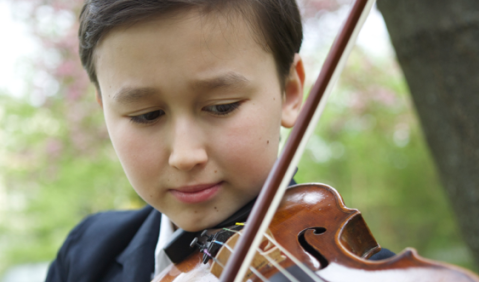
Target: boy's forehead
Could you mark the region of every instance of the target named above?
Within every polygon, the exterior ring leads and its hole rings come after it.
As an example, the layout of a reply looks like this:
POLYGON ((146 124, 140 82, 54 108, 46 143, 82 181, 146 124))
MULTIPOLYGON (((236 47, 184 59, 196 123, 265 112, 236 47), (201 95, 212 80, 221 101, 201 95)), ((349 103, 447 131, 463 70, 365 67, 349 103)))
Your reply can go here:
POLYGON ((250 44, 254 42, 266 52, 271 53, 265 41, 260 34, 259 29, 254 25, 252 20, 245 18, 240 12, 226 11, 218 11, 204 12, 198 9, 190 9, 171 12, 155 16, 151 16, 143 20, 126 23, 111 29, 104 34, 95 49, 94 53, 96 58, 106 41, 117 40, 125 36, 148 42, 148 38, 142 36, 147 34, 156 35, 160 33, 164 36, 171 36, 175 37, 179 40, 184 40, 185 36, 173 36, 175 35, 188 34, 193 38, 197 38, 201 39, 198 43, 207 45, 213 43, 221 43, 226 44, 229 49, 235 49, 239 42, 242 46, 249 42, 251 47, 258 47, 250 44))
MULTIPOLYGON (((162 63, 167 64, 173 68, 189 62, 187 60, 203 60, 205 64, 215 63, 220 64, 236 56, 254 56, 260 59, 273 55, 259 44, 255 37, 255 33, 251 29, 248 23, 240 16, 227 16, 223 14, 204 14, 194 10, 175 14, 167 17, 152 18, 132 25, 126 25, 112 29, 103 39, 97 47, 95 53, 95 64, 97 68, 97 73, 101 76, 103 65, 113 63, 119 65, 118 57, 124 59, 129 56, 133 61, 148 64, 152 57, 162 57, 162 63), (218 58, 222 60, 214 60, 218 58)), ((230 75, 230 80, 236 75, 230 75)), ((122 66, 127 70, 129 66, 122 66)), ((213 81, 217 84, 222 81, 213 81)))
MULTIPOLYGON (((216 14, 210 13, 206 14, 193 10, 175 13, 165 17, 152 18, 132 25, 126 25, 113 29, 108 33, 97 47, 95 57, 98 77, 101 82, 105 66, 114 64, 115 72, 131 72, 132 65, 141 64, 143 68, 150 63, 152 57, 161 57, 162 65, 168 65, 173 69, 177 67, 201 73, 191 68, 213 68, 216 64, 220 65, 237 56, 254 56, 258 60, 274 60, 271 53, 258 43, 255 32, 251 28, 248 22, 239 15, 234 16, 222 14, 216 14), (189 64, 189 60, 202 60, 204 64, 197 64, 188 69, 185 64, 189 64), (126 59, 123 64, 117 58, 126 59), (126 57, 131 57, 128 61, 126 57)), ((199 80, 199 86, 210 86, 227 84, 233 81, 239 83, 248 79, 228 70, 228 74, 216 79, 214 75, 204 73, 207 77, 199 80)))

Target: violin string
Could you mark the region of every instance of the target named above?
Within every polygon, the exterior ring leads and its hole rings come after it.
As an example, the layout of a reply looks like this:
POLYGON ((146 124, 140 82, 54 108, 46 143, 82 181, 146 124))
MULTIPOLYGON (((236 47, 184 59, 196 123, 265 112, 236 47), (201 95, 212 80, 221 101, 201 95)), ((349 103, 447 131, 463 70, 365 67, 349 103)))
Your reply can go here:
MULTIPOLYGON (((275 267, 287 277, 290 281, 295 282, 300 282, 297 280, 288 272, 275 261, 271 258, 264 252, 258 248, 257 251, 265 258, 275 267)), ((249 266, 250 270, 263 281, 269 281, 268 279, 263 276, 262 275, 259 271, 254 268, 255 267, 249 266)), ((229 246, 221 242, 215 240, 211 242, 221 245, 225 246, 232 254, 235 251, 229 246)))
MULTIPOLYGON (((258 278, 264 282, 270 282, 267 278, 263 276, 260 272, 255 269, 254 267, 250 266, 249 268, 258 278)), ((227 249, 231 252, 233 252, 233 250, 231 247, 224 243, 216 240, 213 240, 212 243, 215 243, 225 247, 227 249)), ((219 260, 214 257, 211 257, 215 263, 216 263, 221 267, 224 269, 225 267, 219 260)))
POLYGON ((225 245, 228 250, 232 253, 234 253, 234 251, 230 246, 226 245, 225 245))
POLYGON ((258 271, 253 267, 251 266, 248 268, 259 278, 264 282, 269 282, 271 281, 264 276, 258 271))
MULTIPOLYGON (((326 281, 314 273, 314 272, 301 262, 293 255, 278 243, 276 240, 266 233, 265 232, 264 236, 283 253, 290 259, 314 281, 317 282, 324 282, 326 281)), ((285 269, 278 265, 277 269, 284 274, 287 278, 291 274, 285 270, 285 269)), ((239 231, 226 228, 223 228, 224 230, 235 233, 236 233, 240 236, 244 235, 239 231)), ((267 260, 271 262, 269 256, 265 255, 258 247, 257 251, 261 253, 267 260)), ((234 250, 226 244, 223 243, 222 245, 226 246, 228 250, 233 254, 234 250)), ((276 267, 276 261, 271 263, 276 267)), ((293 281, 297 281, 293 276, 293 281)), ((217 242, 220 243, 222 242, 217 242)))
POLYGON ((212 240, 212 243, 215 243, 222 246, 227 246, 227 245, 220 241, 214 240, 212 240))
MULTIPOLYGON (((265 277, 258 271, 254 268, 250 266, 250 270, 259 278, 264 282, 271 282, 265 277)), ((225 267, 219 260, 214 257, 211 257, 213 261, 219 265, 220 267, 224 269, 225 267)), ((218 242, 217 240, 216 242, 218 242)), ((226 244, 225 246, 227 246, 226 244)))
POLYGON ((211 257, 211 259, 221 267, 224 269, 225 267, 219 260, 214 257, 211 257))
MULTIPOLYGON (((251 266, 249 266, 249 268, 258 278, 264 282, 269 282, 269 279, 268 279, 259 272, 258 270, 251 266)), ((232 253, 235 251, 228 245, 222 242, 214 240, 212 242, 223 246, 232 253)), ((221 263, 220 266, 224 267, 221 263)))
MULTIPOLYGON (((261 254, 267 260, 280 272, 287 278, 291 281, 294 282, 300 282, 295 278, 287 271, 281 266, 273 259, 271 258, 264 252, 261 249, 257 248, 257 252, 261 254)), ((240 236, 244 235, 238 231, 229 229, 227 228, 223 228, 224 230, 236 233, 240 236)), ((291 260, 296 263, 300 261, 291 259, 292 255, 288 253, 290 257, 291 260)), ((229 247, 227 247, 230 252, 232 253, 235 251, 229 247)), ((278 245, 277 241, 273 242, 274 245, 278 245)), ((271 237, 268 236, 267 239, 269 240, 271 237)), ((314 280, 320 282, 323 280, 314 280)), ((227 246, 227 243, 223 245, 227 246)), ((282 249, 277 246, 280 250, 282 249)))
MULTIPOLYGON (((265 232, 264 236, 274 245, 290 259, 308 275, 313 281, 320 282, 324 282, 325 280, 321 278, 301 262, 288 251, 280 245, 277 241, 267 234, 265 232)), ((238 231, 226 228, 223 228, 224 230, 239 234, 241 237, 242 235, 243 234, 238 231)), ((258 247, 257 251, 261 251, 258 247)), ((234 251, 230 249, 231 253, 232 252, 234 251)), ((277 269, 281 271, 279 268, 277 269)), ((285 272, 288 273, 289 275, 289 272, 285 272)))
POLYGON ((311 270, 305 265, 301 262, 288 251, 284 248, 273 238, 267 234, 265 232, 264 236, 272 243, 282 252, 307 274, 313 281, 320 282, 324 282, 324 280, 319 277, 311 270))
POLYGON ((269 257, 266 253, 262 251, 258 248, 257 251, 265 258, 275 267, 290 281, 295 282, 300 282, 294 277, 280 265, 273 259, 269 257))

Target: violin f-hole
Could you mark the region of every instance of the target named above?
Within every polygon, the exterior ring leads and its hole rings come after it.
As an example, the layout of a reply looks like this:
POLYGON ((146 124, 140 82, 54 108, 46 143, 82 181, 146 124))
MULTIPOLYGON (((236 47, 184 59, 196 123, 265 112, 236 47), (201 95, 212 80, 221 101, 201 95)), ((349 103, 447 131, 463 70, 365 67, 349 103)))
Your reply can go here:
POLYGON ((305 234, 307 230, 312 230, 314 235, 318 235, 319 236, 323 234, 327 231, 326 228, 322 227, 312 227, 314 228, 309 228, 305 229, 299 233, 298 237, 298 241, 301 246, 305 251, 318 260, 320 264, 320 268, 318 269, 322 269, 326 267, 329 263, 328 261, 322 254, 309 244, 305 238, 305 234))

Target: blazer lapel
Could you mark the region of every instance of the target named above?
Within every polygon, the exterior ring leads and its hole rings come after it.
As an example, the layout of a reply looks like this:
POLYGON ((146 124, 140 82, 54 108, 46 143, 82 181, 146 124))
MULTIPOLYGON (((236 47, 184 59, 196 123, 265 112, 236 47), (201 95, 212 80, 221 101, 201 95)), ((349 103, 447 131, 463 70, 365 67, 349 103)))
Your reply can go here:
POLYGON ((161 220, 161 214, 157 210, 153 209, 128 246, 124 250, 124 251, 117 256, 117 262, 122 265, 122 273, 121 277, 123 277, 125 281, 151 281, 154 270, 154 254, 156 245, 158 241, 159 231, 161 220))

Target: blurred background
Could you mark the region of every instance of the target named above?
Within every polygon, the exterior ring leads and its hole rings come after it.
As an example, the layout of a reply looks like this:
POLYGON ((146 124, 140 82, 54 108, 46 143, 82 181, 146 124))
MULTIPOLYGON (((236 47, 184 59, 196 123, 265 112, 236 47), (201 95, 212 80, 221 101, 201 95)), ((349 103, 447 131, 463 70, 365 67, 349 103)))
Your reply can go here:
MULTIPOLYGON (((94 90, 81 66, 78 56, 77 19, 83 0, 0 0, 0 154, 0 282, 43 281, 48 266, 71 229, 85 216, 103 210, 140 208, 145 204, 134 192, 124 174, 109 140, 101 109, 96 103, 94 90)), ((361 33, 339 82, 332 95, 314 135, 309 142, 295 178, 299 182, 322 182, 335 187, 342 195, 348 207, 360 209, 379 244, 399 253, 406 247, 415 247, 423 257, 452 263, 477 271, 472 252, 464 240, 428 146, 425 140, 407 84, 393 48, 381 13, 374 7, 361 33)), ((334 38, 351 7, 350 0, 300 0, 304 20, 305 38, 301 53, 306 63, 308 90, 314 81, 334 38)))

